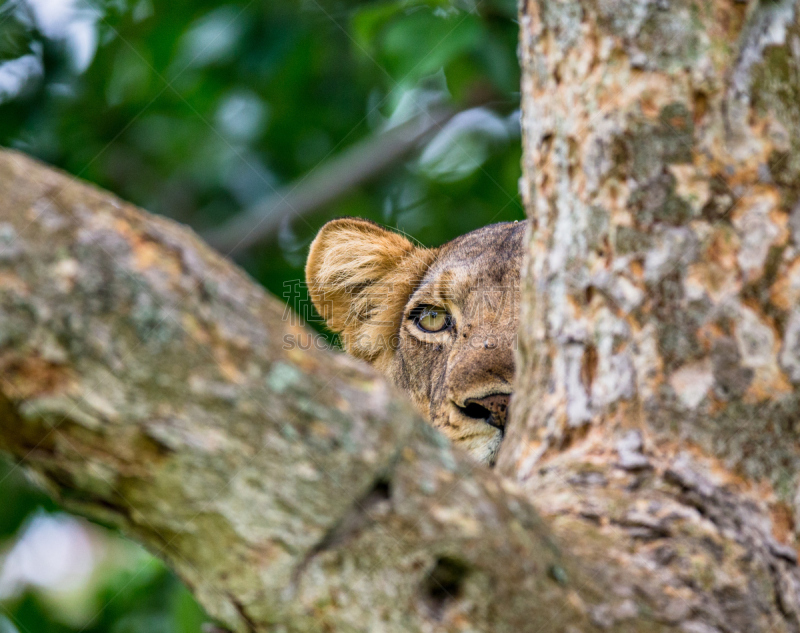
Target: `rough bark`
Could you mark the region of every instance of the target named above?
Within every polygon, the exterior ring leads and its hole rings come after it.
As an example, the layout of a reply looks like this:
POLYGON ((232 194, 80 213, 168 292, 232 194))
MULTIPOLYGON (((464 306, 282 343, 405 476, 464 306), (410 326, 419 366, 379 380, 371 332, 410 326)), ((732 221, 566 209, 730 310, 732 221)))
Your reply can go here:
POLYGON ((613 589, 591 612, 597 624, 616 630, 646 610, 655 620, 685 631, 800 631, 800 574, 798 568, 800 369, 800 12, 797 2, 594 0, 555 2, 529 0, 522 6, 521 43, 524 152, 522 191, 533 228, 525 271, 513 426, 500 457, 500 470, 516 478, 553 530, 596 583, 613 589))
MULTIPOLYGON (((71 509, 119 528, 163 558, 180 574, 209 613, 235 631, 483 631, 564 630, 564 625, 587 623, 573 586, 582 576, 561 553, 528 503, 490 470, 474 466, 420 420, 371 370, 343 356, 307 347, 310 333, 286 317, 286 308, 183 228, 137 210, 111 196, 11 152, 0 152, 0 446, 23 463, 71 509), (287 337, 296 337, 303 347, 286 345, 287 337)), ((596 594, 581 582, 583 600, 596 594)))

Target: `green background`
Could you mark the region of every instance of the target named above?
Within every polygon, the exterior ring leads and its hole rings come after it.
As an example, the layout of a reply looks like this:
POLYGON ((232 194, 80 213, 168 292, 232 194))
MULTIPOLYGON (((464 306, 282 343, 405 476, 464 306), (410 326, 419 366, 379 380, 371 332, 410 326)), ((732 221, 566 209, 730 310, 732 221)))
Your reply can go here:
MULTIPOLYGON (((309 242, 325 220, 346 214, 366 217, 409 234, 426 245, 436 245, 489 223, 523 218, 517 192, 520 167, 516 6, 513 0, 349 2, 324 0, 215 2, 188 0, 0 0, 0 145, 16 148, 112 191, 134 203, 213 236, 215 227, 276 192, 300 191, 328 160, 412 116, 424 117, 433 102, 462 112, 433 139, 374 179, 302 217, 287 212, 274 234, 234 257, 255 279, 307 316, 307 297, 299 281, 309 242)), ((97 632, 198 632, 205 616, 182 585, 153 557, 107 529, 65 515, 11 463, 0 461, 0 633, 97 632)))

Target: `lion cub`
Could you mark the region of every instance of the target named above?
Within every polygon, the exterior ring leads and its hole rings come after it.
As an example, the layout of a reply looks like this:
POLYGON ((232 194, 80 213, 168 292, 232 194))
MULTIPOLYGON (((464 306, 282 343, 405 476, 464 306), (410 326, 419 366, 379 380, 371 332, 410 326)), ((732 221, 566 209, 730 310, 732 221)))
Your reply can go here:
POLYGON ((514 373, 514 345, 518 319, 519 279, 525 228, 525 223, 501 223, 478 229, 433 249, 418 247, 404 237, 363 218, 340 218, 324 225, 311 245, 306 267, 306 280, 313 303, 331 330, 340 334, 345 351, 356 357, 369 361, 409 396, 423 416, 453 441, 483 463, 493 464, 503 438, 514 373))

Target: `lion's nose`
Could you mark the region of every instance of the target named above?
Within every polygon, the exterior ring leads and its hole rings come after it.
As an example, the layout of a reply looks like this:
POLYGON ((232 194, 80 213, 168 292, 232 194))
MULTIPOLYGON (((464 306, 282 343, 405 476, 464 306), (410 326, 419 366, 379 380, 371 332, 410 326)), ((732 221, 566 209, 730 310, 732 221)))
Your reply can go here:
POLYGON ((479 419, 483 419, 489 424, 503 431, 506 424, 508 408, 510 400, 510 394, 492 394, 479 399, 466 399, 465 406, 461 408, 462 412, 469 417, 479 419))

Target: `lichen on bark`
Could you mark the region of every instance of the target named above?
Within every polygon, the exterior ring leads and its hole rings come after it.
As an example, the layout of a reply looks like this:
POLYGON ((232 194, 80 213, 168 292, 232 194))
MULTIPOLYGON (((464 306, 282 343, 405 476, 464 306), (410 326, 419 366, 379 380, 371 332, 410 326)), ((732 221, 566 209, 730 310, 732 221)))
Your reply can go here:
POLYGON ((797 246, 792 230, 798 196, 794 165, 798 158, 796 90, 800 89, 799 23, 797 2, 582 2, 548 3, 531 1, 523 5, 521 31, 524 167, 522 192, 532 223, 529 257, 525 265, 514 423, 499 468, 522 483, 558 535, 580 544, 592 523, 603 538, 603 554, 587 539, 584 559, 602 578, 625 568, 629 577, 618 576, 617 600, 644 593, 655 601, 654 617, 689 630, 798 630, 797 516, 800 403, 797 398, 797 246), (678 609, 665 598, 672 591, 682 592, 685 609, 678 609), (641 437, 635 459, 627 448, 631 432, 641 437), (684 566, 686 556, 698 562, 694 573, 684 566), (717 543, 710 554, 704 539, 717 543))
POLYGON ((181 577, 210 614, 233 631, 355 631, 384 632, 481 630, 513 633, 532 626, 546 632, 587 625, 583 604, 597 601, 601 593, 554 541, 530 504, 512 485, 458 453, 370 368, 344 356, 285 342, 310 333, 278 302, 181 226, 145 214, 120 200, 12 151, 0 151, 0 444, 72 510, 117 527, 164 559, 181 577))

